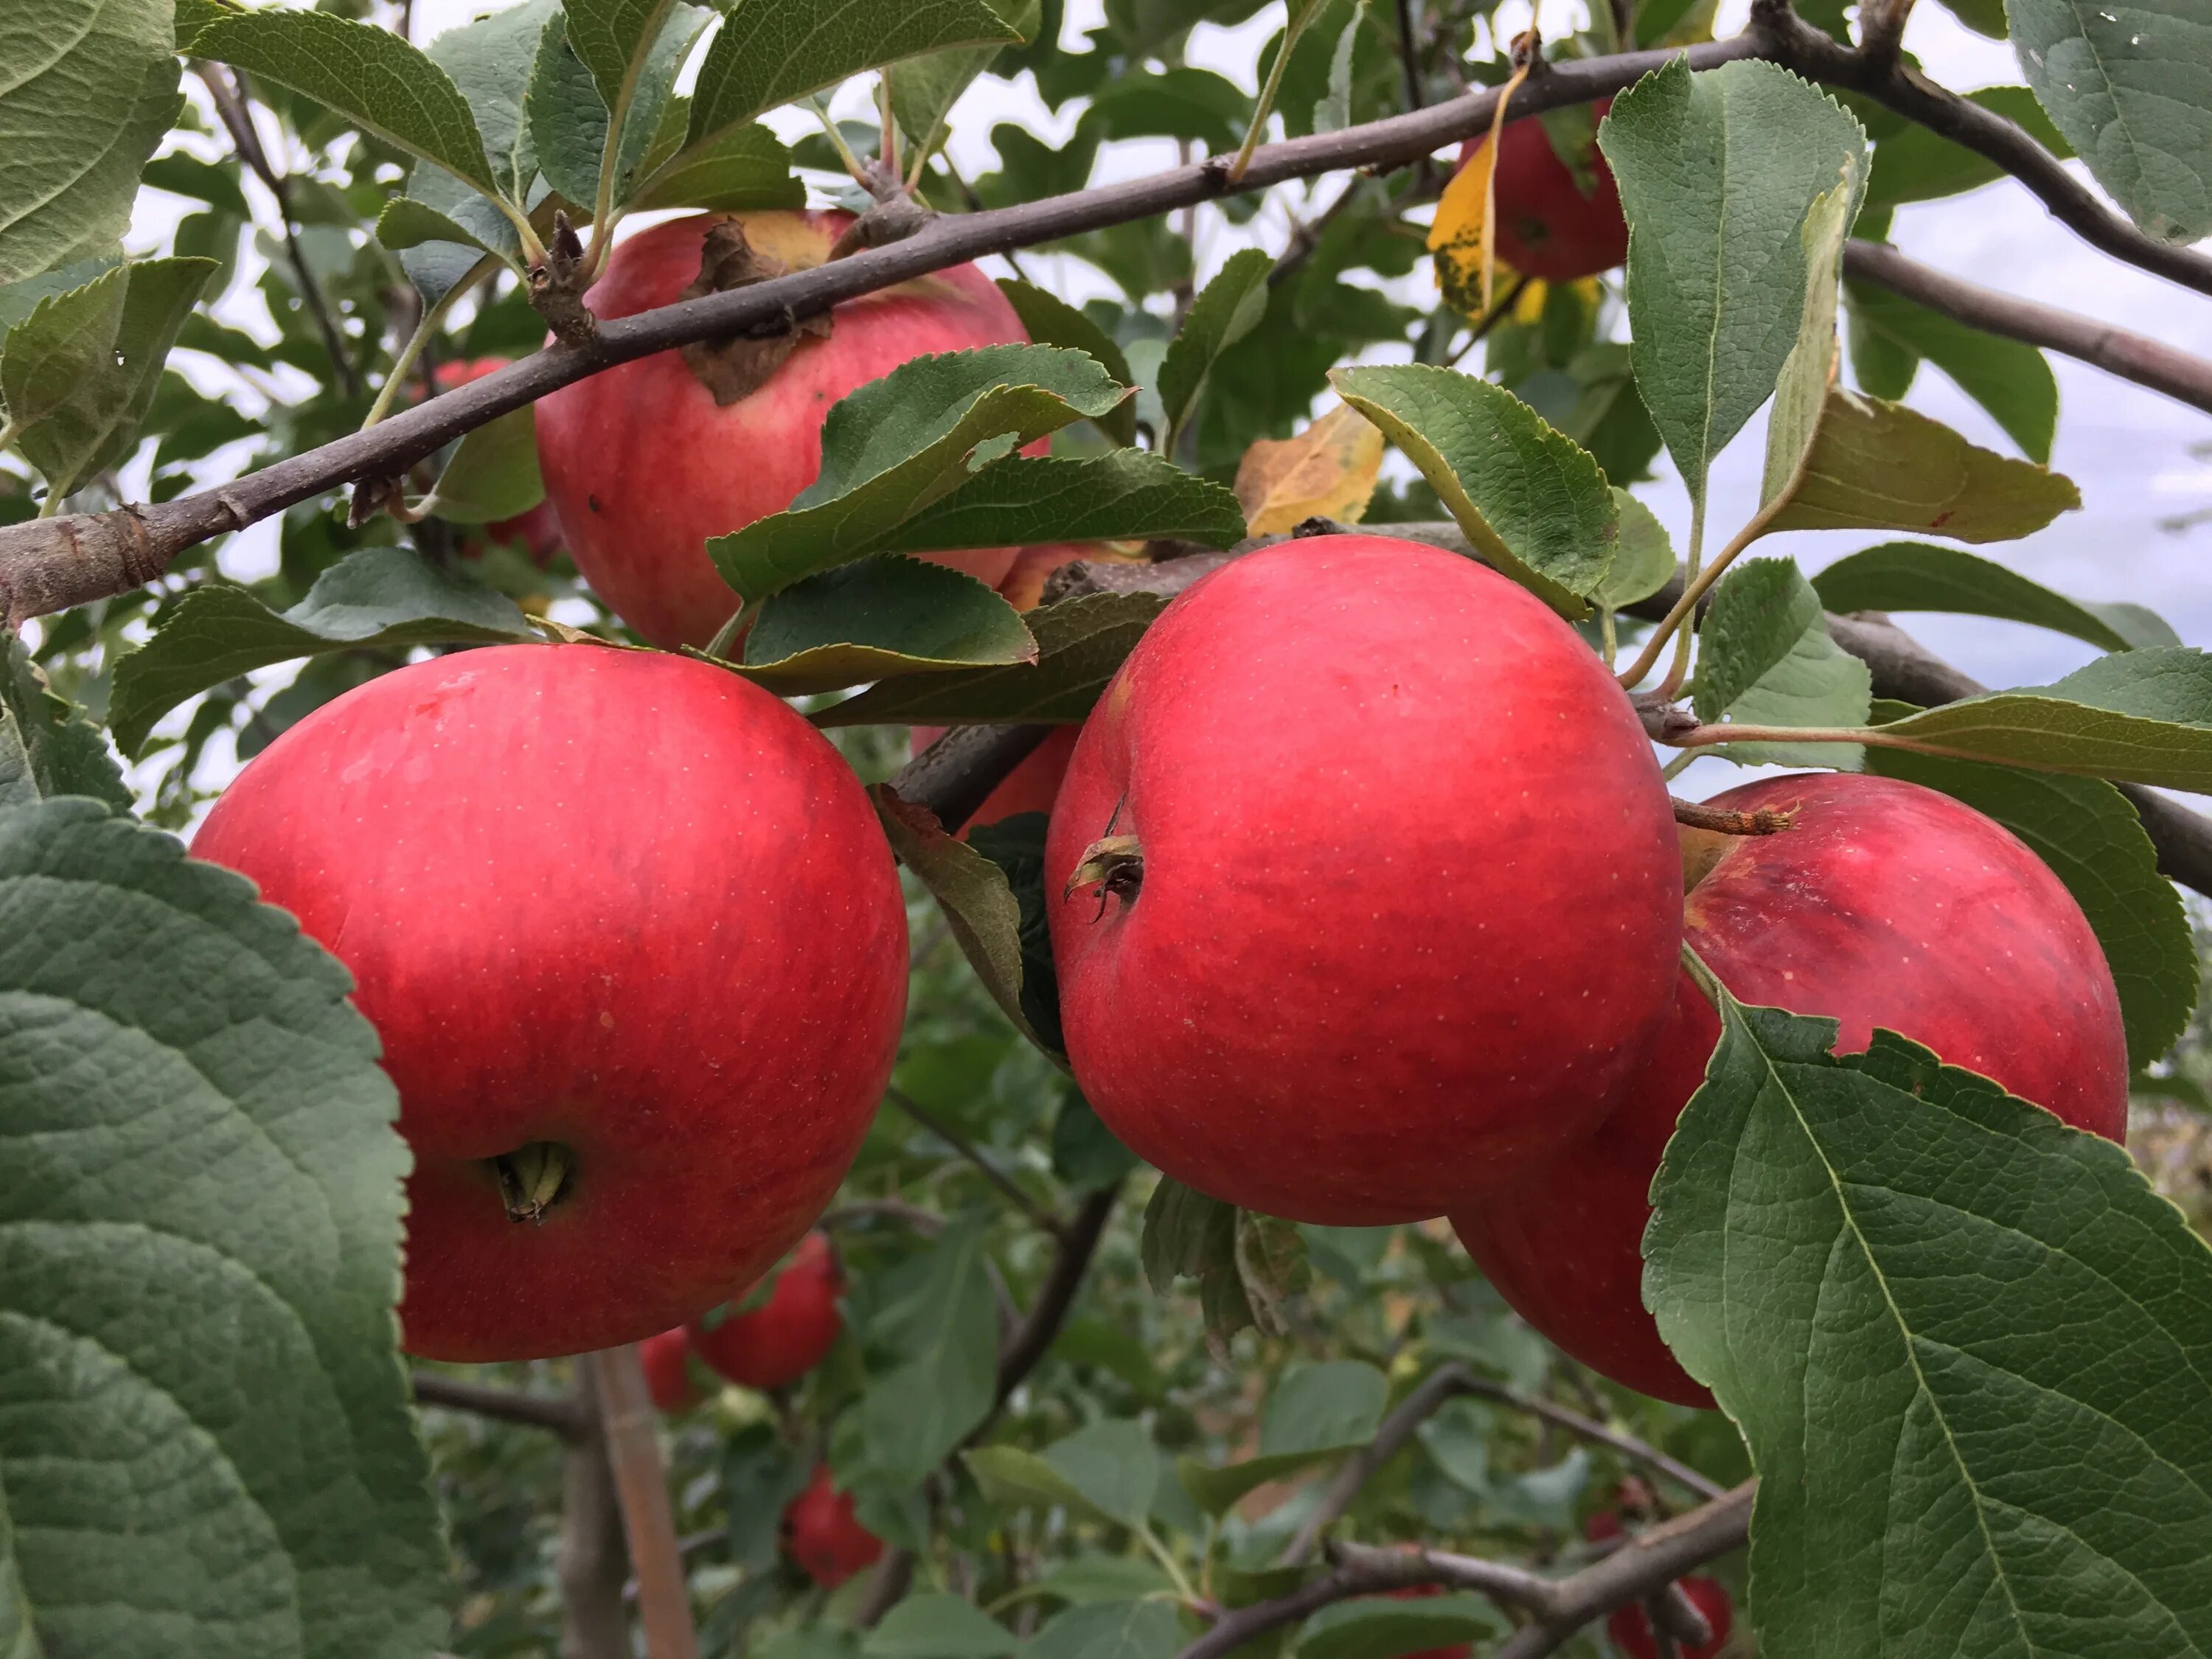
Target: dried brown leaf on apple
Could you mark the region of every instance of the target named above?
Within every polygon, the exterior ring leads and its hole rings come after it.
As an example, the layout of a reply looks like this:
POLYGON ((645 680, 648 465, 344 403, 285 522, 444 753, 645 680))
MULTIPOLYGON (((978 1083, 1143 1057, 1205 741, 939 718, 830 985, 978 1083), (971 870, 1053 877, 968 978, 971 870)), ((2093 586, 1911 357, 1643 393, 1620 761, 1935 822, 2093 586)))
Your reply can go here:
MULTIPOLYGON (((734 334, 678 348, 688 368, 723 408, 740 401, 767 382, 805 338, 828 338, 832 331, 832 315, 827 312, 793 319, 769 335, 734 334)), ((680 292, 679 299, 690 300, 744 287, 788 274, 787 263, 748 241, 740 220, 730 217, 717 223, 706 234, 699 277, 680 292)))

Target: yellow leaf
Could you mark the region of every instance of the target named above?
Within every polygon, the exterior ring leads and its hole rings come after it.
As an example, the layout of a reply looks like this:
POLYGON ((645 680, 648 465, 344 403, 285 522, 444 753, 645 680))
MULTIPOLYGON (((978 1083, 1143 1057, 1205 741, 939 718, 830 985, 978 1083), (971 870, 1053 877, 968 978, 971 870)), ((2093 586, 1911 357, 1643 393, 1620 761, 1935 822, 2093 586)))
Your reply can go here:
POLYGON ((1376 483, 1384 444, 1380 429, 1340 404, 1296 437, 1284 441, 1260 440, 1249 446, 1239 465, 1234 489, 1252 535, 1285 533, 1307 518, 1321 516, 1355 524, 1359 521, 1376 483))
POLYGON ((1492 313, 1495 272, 1500 264, 1495 251, 1493 171, 1510 100, 1528 73, 1525 63, 1503 85, 1486 141, 1473 152, 1446 186, 1440 198, 1428 240, 1439 286, 1449 306, 1472 319, 1480 320, 1492 313))

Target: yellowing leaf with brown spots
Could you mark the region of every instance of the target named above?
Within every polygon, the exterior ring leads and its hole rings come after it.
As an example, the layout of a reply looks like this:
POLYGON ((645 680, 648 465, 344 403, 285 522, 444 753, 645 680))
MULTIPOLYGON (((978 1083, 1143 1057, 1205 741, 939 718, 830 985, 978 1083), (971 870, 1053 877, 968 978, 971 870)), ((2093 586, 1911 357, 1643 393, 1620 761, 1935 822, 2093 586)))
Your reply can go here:
POLYGON ((1297 435, 1285 441, 1259 440, 1248 447, 1239 465, 1234 490, 1252 535, 1284 534, 1308 518, 1321 516, 1355 524, 1359 520, 1376 484, 1384 445, 1380 429, 1340 404, 1297 435))

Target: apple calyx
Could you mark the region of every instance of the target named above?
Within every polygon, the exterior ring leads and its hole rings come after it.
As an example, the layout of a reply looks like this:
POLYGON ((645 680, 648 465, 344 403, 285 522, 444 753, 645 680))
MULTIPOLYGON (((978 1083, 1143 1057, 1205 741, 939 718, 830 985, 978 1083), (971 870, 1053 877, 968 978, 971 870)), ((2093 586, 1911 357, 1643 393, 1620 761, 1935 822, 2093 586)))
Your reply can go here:
MULTIPOLYGON (((802 318, 787 312, 752 329, 678 348, 684 363, 723 408, 738 402, 766 384, 805 338, 829 338, 833 319, 828 311, 802 318)), ((706 233, 699 276, 678 297, 688 300, 748 286, 787 274, 790 267, 775 256, 752 246, 738 219, 718 222, 706 233)))
POLYGON ((564 1193, 572 1164, 571 1150, 559 1143, 538 1140, 489 1160, 497 1180, 507 1213, 511 1221, 540 1223, 564 1193))
POLYGON ((1142 884, 1144 861, 1139 839, 1133 834, 1108 835, 1087 846, 1063 890, 1063 902, 1072 898, 1079 890, 1096 886, 1099 890, 1099 917, 1103 917, 1109 896, 1120 896, 1125 906, 1134 902, 1142 884))

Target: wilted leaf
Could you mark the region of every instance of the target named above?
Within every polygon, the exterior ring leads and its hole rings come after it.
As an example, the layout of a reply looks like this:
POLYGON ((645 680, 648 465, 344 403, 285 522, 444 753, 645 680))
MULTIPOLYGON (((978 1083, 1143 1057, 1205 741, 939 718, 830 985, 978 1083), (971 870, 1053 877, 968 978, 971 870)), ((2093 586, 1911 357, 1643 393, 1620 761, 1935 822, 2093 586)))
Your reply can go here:
POLYGON ((1237 471, 1235 490, 1244 515, 1249 535, 1284 534, 1308 518, 1319 516, 1353 524, 1361 518, 1378 478, 1383 447, 1381 429, 1348 406, 1340 404, 1293 439, 1255 441, 1247 450, 1237 471))

